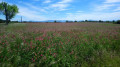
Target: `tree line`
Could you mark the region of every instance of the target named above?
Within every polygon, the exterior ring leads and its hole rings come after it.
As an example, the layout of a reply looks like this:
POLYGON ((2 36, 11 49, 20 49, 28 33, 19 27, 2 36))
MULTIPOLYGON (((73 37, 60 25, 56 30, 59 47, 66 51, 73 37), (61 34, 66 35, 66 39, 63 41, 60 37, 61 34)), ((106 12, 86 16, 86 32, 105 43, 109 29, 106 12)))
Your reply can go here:
MULTIPOLYGON (((67 20, 64 22, 68 23, 72 23, 81 22, 93 22, 106 23, 113 23, 120 24, 120 20, 114 21, 116 20, 110 21, 106 21, 98 20, 100 21, 89 20, 77 21, 78 20, 72 21, 67 20)), ((55 19, 54 23, 60 23, 58 22, 60 21, 57 22, 55 19)))

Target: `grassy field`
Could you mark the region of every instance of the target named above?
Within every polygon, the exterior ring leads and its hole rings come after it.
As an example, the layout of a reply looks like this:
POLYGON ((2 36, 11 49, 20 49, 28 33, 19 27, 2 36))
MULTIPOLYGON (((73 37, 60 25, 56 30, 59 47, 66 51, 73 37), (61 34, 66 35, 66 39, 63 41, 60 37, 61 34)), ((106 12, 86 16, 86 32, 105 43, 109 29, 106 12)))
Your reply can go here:
POLYGON ((7 25, 0 24, 0 67, 20 67, 18 66, 27 67, 119 67, 120 65, 120 25, 116 24, 106 23, 12 23, 7 26, 7 25))

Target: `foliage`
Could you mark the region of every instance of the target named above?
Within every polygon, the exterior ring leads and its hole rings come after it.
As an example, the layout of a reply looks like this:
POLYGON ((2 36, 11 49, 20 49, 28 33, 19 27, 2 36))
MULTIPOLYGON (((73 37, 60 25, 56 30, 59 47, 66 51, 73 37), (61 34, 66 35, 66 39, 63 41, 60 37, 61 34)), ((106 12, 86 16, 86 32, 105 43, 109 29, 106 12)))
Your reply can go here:
POLYGON ((73 22, 78 22, 76 20, 73 22))
POLYGON ((6 21, 1 19, 0 18, 0 23, 4 23, 6 21))
POLYGON ((67 23, 70 21, 66 20, 66 24, 67 23))
POLYGON ((116 24, 98 23, 57 23, 59 24, 51 23, 14 23, 12 24, 7 25, 9 26, 4 26, 0 25, 0 67, 19 67, 17 66, 26 67, 119 67, 120 65, 120 26, 116 24))
POLYGON ((101 20, 99 20, 99 22, 104 22, 101 20))
POLYGON ((85 20, 85 22, 88 22, 88 20, 85 20))
POLYGON ((54 23, 58 22, 56 21, 55 19, 54 23))
POLYGON ((117 24, 120 24, 120 20, 119 21, 118 19, 117 24))
POLYGON ((7 25, 10 21, 10 19, 11 19, 18 13, 18 9, 16 5, 9 5, 9 4, 5 2, 1 2, 3 3, 0 3, 0 11, 4 16, 5 14, 6 19, 6 23, 7 25))

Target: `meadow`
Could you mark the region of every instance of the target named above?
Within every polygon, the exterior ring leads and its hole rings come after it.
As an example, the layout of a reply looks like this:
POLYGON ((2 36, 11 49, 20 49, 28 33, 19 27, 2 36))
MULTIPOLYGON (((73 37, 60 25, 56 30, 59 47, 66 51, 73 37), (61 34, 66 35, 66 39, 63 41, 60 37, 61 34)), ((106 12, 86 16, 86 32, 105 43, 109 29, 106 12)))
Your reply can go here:
POLYGON ((89 23, 86 22, 82 23, 11 23, 8 25, 0 24, 0 67, 20 67, 18 66, 25 67, 119 67, 120 65, 120 26, 119 24, 105 23, 89 23))

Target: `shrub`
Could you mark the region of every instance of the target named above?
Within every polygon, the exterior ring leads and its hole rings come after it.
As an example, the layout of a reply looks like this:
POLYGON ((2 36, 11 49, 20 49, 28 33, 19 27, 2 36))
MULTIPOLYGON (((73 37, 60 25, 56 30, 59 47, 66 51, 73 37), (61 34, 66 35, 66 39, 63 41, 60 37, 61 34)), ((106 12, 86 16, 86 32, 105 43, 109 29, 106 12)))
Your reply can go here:
POLYGON ((85 20, 85 22, 88 22, 88 20, 85 20))
POLYGON ((106 21, 106 23, 109 23, 111 21, 106 21))
POLYGON ((99 22, 104 22, 101 20, 99 20, 99 22))
POLYGON ((4 23, 6 21, 1 19, 0 18, 0 23, 4 23))
POLYGON ((66 20, 66 23, 68 23, 68 20, 66 20))
POLYGON ((120 20, 119 21, 118 19, 117 24, 120 24, 120 20))
POLYGON ((58 22, 56 21, 55 19, 54 23, 58 22))
POLYGON ((78 22, 76 20, 73 22, 78 22))

